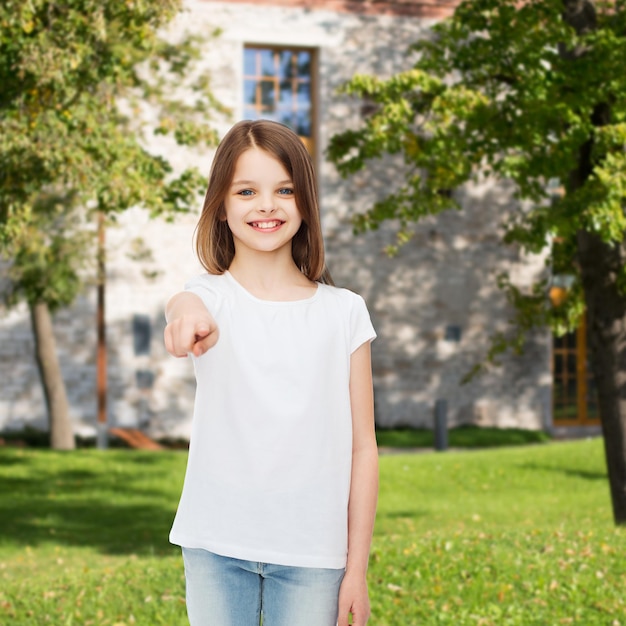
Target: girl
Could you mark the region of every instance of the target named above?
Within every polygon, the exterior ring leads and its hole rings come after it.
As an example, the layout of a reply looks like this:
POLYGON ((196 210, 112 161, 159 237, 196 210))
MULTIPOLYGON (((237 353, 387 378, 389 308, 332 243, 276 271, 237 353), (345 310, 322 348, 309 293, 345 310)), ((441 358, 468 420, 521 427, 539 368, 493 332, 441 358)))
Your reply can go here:
POLYGON ((332 286, 325 266, 315 176, 310 158, 300 139, 285 126, 268 120, 238 122, 218 146, 196 235, 196 250, 206 273, 192 280, 166 306, 165 346, 173 356, 193 358, 197 387, 187 470, 182 495, 169 540, 183 548, 188 615, 191 626, 260 626, 285 626, 348 626, 350 613, 355 626, 364 626, 370 616, 366 573, 377 498, 378 464, 374 426, 370 342, 375 336, 364 301, 355 293, 332 286))

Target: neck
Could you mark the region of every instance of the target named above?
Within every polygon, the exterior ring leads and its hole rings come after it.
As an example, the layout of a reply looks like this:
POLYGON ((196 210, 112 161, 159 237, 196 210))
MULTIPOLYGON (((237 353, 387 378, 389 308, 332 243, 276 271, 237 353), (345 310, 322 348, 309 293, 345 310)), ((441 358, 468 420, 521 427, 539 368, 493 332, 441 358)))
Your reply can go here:
POLYGON ((301 297, 300 289, 311 290, 315 285, 297 268, 289 250, 289 256, 283 255, 252 254, 240 255, 235 254, 229 269, 234 278, 248 290, 259 297, 282 299, 291 299, 290 296, 301 297))

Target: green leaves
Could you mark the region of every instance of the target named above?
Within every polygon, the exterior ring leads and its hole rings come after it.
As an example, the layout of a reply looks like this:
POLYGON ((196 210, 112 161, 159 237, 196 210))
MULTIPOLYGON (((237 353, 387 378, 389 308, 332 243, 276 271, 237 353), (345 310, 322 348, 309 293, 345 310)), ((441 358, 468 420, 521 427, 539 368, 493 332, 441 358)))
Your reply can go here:
MULTIPOLYGON (((452 17, 433 26, 433 34, 411 47, 418 58, 411 69, 385 80, 357 75, 342 91, 373 104, 371 114, 357 127, 333 137, 327 154, 344 177, 368 167, 368 162, 392 153, 400 156, 407 167, 395 190, 365 213, 354 217, 356 230, 376 229, 385 220, 399 219, 399 240, 391 249, 409 239, 410 223, 453 206, 450 190, 483 176, 513 181, 517 198, 525 204, 506 226, 506 244, 520 244, 526 251, 549 253, 552 240, 574 242, 578 230, 583 229, 598 234, 603 241, 622 245, 626 228, 624 213, 626 205, 626 73, 622 70, 626 53, 626 6, 622 3, 595 3, 595 17, 588 11, 575 19, 566 15, 561 0, 533 0, 521 4, 512 0, 468 0, 460 4, 452 17), (561 181, 561 194, 555 197, 548 185, 551 180, 561 181)), ((556 330, 564 328, 561 314, 553 318, 545 292, 525 295, 540 302, 528 309, 529 300, 512 298, 530 316, 527 323, 549 321, 556 330)), ((573 298, 567 317, 570 321, 583 310, 573 298)), ((578 269, 571 254, 569 271, 576 275, 578 269)))
POLYGON ((209 78, 195 67, 208 38, 182 37, 177 43, 161 38, 162 31, 182 7, 180 0, 153 2, 142 0, 68 0, 59 4, 49 0, 7 1, 0 8, 0 175, 0 239, 3 257, 11 258, 13 277, 28 298, 43 297, 53 306, 69 303, 79 287, 80 264, 89 254, 79 246, 90 239, 74 228, 78 207, 113 214, 134 206, 144 206, 155 216, 171 217, 187 208, 205 188, 195 169, 174 172, 167 158, 154 154, 148 147, 151 133, 169 134, 178 145, 214 145, 218 139, 210 124, 215 113, 228 114, 211 93, 209 78), (51 194, 72 201, 57 203, 53 211, 46 199, 51 194), (46 268, 54 267, 60 279, 45 278, 46 268), (54 241, 50 240, 50 221, 55 222, 54 241), (35 266, 43 273, 35 280, 35 266))
POLYGON ((89 257, 84 256, 84 249, 93 243, 94 232, 85 226, 85 217, 78 209, 75 196, 69 195, 62 191, 39 193, 36 202, 19 216, 19 227, 15 231, 9 248, 14 254, 8 267, 7 275, 12 280, 4 297, 10 306, 22 298, 31 303, 46 302, 52 311, 69 304, 74 300, 82 285, 81 271, 86 269, 89 257))

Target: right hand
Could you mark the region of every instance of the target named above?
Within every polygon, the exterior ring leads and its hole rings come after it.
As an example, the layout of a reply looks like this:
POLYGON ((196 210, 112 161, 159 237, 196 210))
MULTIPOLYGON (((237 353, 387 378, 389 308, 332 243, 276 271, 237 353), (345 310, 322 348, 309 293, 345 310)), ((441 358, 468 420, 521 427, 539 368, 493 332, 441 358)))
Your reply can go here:
POLYGON ((167 324, 164 333, 165 346, 168 352, 174 356, 181 358, 185 357, 190 353, 197 357, 201 356, 217 343, 219 336, 219 329, 214 319, 208 312, 204 314, 185 314, 175 318, 167 324))

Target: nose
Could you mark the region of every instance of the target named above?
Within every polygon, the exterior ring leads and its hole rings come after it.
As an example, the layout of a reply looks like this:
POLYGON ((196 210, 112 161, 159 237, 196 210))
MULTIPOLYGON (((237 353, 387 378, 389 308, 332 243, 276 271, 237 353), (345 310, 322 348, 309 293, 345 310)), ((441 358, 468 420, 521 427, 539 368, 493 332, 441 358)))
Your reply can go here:
POLYGON ((260 200, 258 210, 264 214, 269 214, 273 213, 276 209, 276 205, 273 194, 265 194, 260 197, 260 200))

